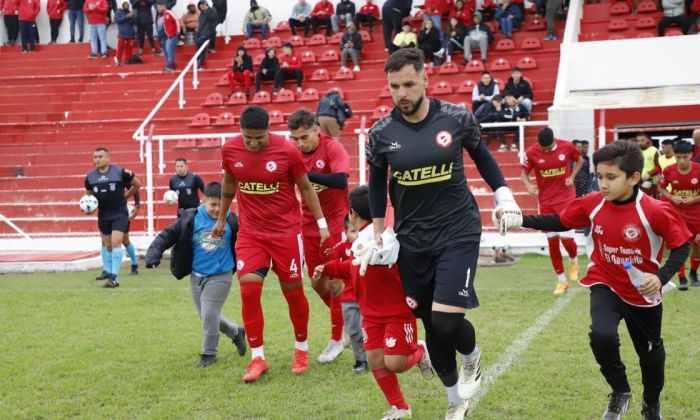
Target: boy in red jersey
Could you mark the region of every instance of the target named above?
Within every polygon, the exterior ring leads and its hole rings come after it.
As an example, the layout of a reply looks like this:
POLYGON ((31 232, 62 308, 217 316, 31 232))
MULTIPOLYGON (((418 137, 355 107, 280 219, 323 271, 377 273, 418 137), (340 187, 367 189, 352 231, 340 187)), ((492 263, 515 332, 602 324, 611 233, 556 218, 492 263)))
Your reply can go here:
MULTIPOLYGON (((562 209, 576 197, 574 185, 574 180, 583 165, 583 160, 578 150, 571 142, 554 138, 553 132, 548 126, 538 133, 538 143, 529 147, 526 152, 526 158, 521 171, 521 178, 529 193, 538 196, 539 208, 539 214, 543 215, 554 214, 561 214, 562 209), (537 186, 533 185, 529 179, 529 173, 534 170, 537 186), (571 170, 569 162, 572 160, 577 161, 571 170)), ((554 269, 558 279, 554 294, 560 295, 565 293, 569 286, 564 270, 563 261, 560 246, 560 239, 569 256, 569 280, 578 281, 577 248, 574 238, 574 230, 565 232, 546 232, 550 257, 554 269)))
POLYGON ((355 25, 358 31, 361 29, 361 23, 368 23, 368 30, 369 34, 373 33, 374 22, 379 19, 379 9, 377 5, 373 4, 373 0, 367 0, 367 3, 361 7, 355 16, 355 25))
MULTIPOLYGON (((343 221, 348 212, 347 197, 347 188, 349 168, 349 155, 340 142, 320 132, 315 115, 307 109, 301 108, 290 115, 287 123, 291 141, 299 148, 309 178, 316 192, 329 228, 330 236, 326 249, 341 241, 344 227, 343 221)), ((318 288, 318 284, 315 281, 312 285, 324 302, 331 309, 331 337, 326 348, 319 356, 318 361, 323 364, 333 362, 343 351, 342 337, 343 321, 341 302, 339 297, 333 298, 329 292, 318 288)), ((305 260, 310 278, 312 277, 315 269, 321 262, 322 249, 319 235, 314 216, 308 206, 302 203, 302 229, 305 260)))
MULTIPOLYGON (((317 267, 314 273, 316 280, 341 278, 351 276, 355 292, 363 319, 362 324, 364 343, 368 361, 376 381, 391 406, 382 419, 398 419, 411 417, 411 409, 404 399, 396 374, 406 371, 417 364, 425 378, 429 379, 433 374, 425 344, 417 339, 416 319, 406 301, 397 265, 370 265, 362 276, 360 267, 354 266, 352 261, 342 261, 336 260, 317 267)), ((357 256, 375 236, 369 207, 368 186, 360 186, 353 189, 349 194, 350 207, 349 220, 359 231, 358 238, 353 244, 352 249, 353 255, 357 256)))
MULTIPOLYGON (((700 164, 692 161, 694 144, 684 141, 678 141, 674 146, 676 163, 668 166, 664 169, 659 180, 659 194, 671 203, 681 213, 688 228, 693 235, 691 243, 691 255, 690 272, 691 284, 696 287, 700 287, 700 281, 698 281, 697 270, 700 265, 700 164), (670 191, 666 188, 670 186, 670 191)), ((685 275, 685 262, 678 271, 679 279, 679 290, 688 291, 688 282, 685 275)))
POLYGON ((689 254, 691 233, 671 205, 654 199, 640 191, 639 184, 644 164, 642 153, 634 143, 627 141, 617 141, 602 148, 594 154, 593 159, 601 190, 576 199, 564 207, 560 214, 529 216, 523 216, 523 227, 549 231, 559 231, 590 226, 594 246, 588 271, 580 284, 590 288, 590 314, 591 318, 590 345, 601 372, 612 389, 608 406, 604 415, 604 419, 620 419, 626 412, 631 396, 624 365, 620 358, 618 328, 620 320, 624 319, 639 360, 644 388, 642 411, 644 420, 661 419, 659 397, 664 384, 665 351, 661 334, 663 303, 652 299, 670 279, 689 254), (633 273, 624 268, 624 263, 630 263, 645 278, 637 288, 632 284, 633 273), (661 266, 664 242, 670 250, 666 263, 661 266))
MULTIPOLYGON (((264 323, 261 299, 264 278, 270 268, 278 275, 284 297, 287 301, 296 339, 292 373, 299 374, 308 370, 308 351, 307 334, 309 307, 302 286, 302 272, 303 256, 301 242, 300 212, 294 186, 298 187, 302 198, 309 207, 320 232, 320 240, 325 241, 329 236, 328 227, 315 192, 309 180, 299 151, 282 137, 269 133, 269 116, 266 110, 258 106, 248 106, 241 114, 241 135, 227 141, 222 148, 224 175, 222 185, 222 209, 228 209, 238 189, 238 199, 240 228, 236 245, 237 268, 242 300, 242 315, 252 354, 252 360, 243 378, 244 382, 254 382, 269 369, 263 350, 263 331, 264 323)), ((221 214, 211 234, 215 238, 221 235, 225 221, 221 214)))

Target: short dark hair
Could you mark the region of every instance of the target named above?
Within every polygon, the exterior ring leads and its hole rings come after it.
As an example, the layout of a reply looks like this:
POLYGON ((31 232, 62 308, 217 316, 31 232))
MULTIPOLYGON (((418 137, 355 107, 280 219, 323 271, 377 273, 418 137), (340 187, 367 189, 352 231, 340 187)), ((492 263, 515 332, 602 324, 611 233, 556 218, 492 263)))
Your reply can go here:
POLYGON ((633 141, 625 140, 619 140, 606 145, 594 153, 593 158, 594 167, 601 163, 613 164, 618 166, 626 174, 628 178, 636 172, 642 173, 644 165, 644 158, 640 149, 633 141))
POLYGON ((294 49, 293 44, 289 43, 291 42, 287 42, 282 45, 283 48, 287 48, 294 49))
POLYGON ((522 72, 520 68, 516 66, 517 67, 513 67, 512 72, 512 73, 515 72, 520 72, 520 73, 522 72))
POLYGON ((538 134, 538 142, 541 146, 545 147, 551 145, 554 141, 554 137, 553 130, 548 127, 544 127, 538 134))
POLYGON ((499 95, 501 94, 497 94, 493 96, 491 100, 492 101, 502 102, 503 100, 503 96, 499 95))
POLYGON ((673 147, 674 153, 681 154, 692 154, 694 151, 694 144, 684 140, 679 140, 677 141, 676 141, 673 147))
POLYGON ((174 162, 176 163, 179 162, 184 162, 182 163, 187 164, 187 162, 186 158, 182 157, 177 157, 179 158, 176 158, 174 162))
POLYGON ((240 115, 240 125, 242 129, 265 129, 269 128, 269 114, 263 107, 256 105, 252 105, 245 108, 240 115))
POLYGON ((287 126, 290 131, 296 130, 303 127, 303 128, 308 129, 312 127, 316 124, 316 115, 306 108, 300 108, 293 112, 288 119, 287 126))
POLYGON ((649 139, 651 139, 651 138, 647 132, 641 131, 636 134, 636 137, 645 137, 649 139))
POLYGON ((511 96, 515 96, 513 92, 509 90, 505 90, 502 94, 503 97, 511 96))
POLYGON ((582 142, 576 139, 575 139, 570 142, 575 145, 582 143, 582 142))
POLYGON ((384 68, 386 74, 399 71, 407 65, 412 65, 417 74, 424 71, 424 63, 425 57, 423 51, 417 48, 403 48, 392 53, 386 62, 384 68))
POLYGON ((489 75, 492 79, 493 77, 489 71, 483 71, 481 74, 482 78, 485 75, 489 75))
POLYGON ((205 186, 204 191, 204 196, 206 197, 217 198, 221 198, 222 186, 220 182, 210 182, 205 186))
POLYGON ((583 145, 588 145, 590 144, 588 140, 579 140, 579 143, 583 145))
POLYGON ((101 151, 102 151, 106 153, 109 153, 108 149, 102 146, 97 147, 94 151, 96 152, 101 151))
POLYGON ((361 185, 352 189, 349 194, 349 203, 350 209, 354 211, 361 218, 368 221, 372 220, 369 203, 369 191, 367 185, 361 185))

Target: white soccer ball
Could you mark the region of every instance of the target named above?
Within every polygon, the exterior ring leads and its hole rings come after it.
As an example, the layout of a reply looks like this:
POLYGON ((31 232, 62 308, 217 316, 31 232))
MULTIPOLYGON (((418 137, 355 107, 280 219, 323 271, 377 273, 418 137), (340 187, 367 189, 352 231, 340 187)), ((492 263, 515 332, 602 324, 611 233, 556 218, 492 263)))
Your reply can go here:
POLYGON ((98 207, 98 200, 92 195, 85 195, 79 200, 79 205, 82 212, 86 214, 92 214, 98 207))
POLYGON ((127 206, 128 214, 129 218, 133 217, 137 210, 136 206, 132 204, 128 204, 127 206))
POLYGON ((169 190, 164 193, 163 199, 166 204, 170 205, 174 205, 178 203, 178 195, 177 191, 169 190))

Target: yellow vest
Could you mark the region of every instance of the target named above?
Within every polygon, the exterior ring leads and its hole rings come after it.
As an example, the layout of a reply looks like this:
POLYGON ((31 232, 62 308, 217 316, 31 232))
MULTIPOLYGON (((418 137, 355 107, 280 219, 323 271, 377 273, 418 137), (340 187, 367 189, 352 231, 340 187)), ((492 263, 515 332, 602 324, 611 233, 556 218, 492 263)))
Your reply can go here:
POLYGON ((676 160, 675 156, 668 158, 663 154, 661 154, 658 159, 659 164, 662 170, 671 165, 676 163, 676 160))
POLYGON ((407 44, 414 43, 417 48, 417 35, 413 32, 407 32, 407 33, 402 31, 397 34, 396 35, 393 41, 393 44, 398 47, 403 42, 407 44))
POLYGON ((641 150, 644 158, 644 164, 643 168, 642 175, 647 175, 649 171, 655 167, 654 157, 658 155, 658 149, 653 146, 649 146, 646 150, 641 150))

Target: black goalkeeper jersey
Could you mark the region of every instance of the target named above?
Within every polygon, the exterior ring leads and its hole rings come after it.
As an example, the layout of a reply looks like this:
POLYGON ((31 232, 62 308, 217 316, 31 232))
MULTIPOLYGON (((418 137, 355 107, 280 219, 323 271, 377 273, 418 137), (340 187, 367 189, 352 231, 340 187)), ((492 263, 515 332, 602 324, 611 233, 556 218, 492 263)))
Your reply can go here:
POLYGON ((414 251, 430 250, 454 243, 480 240, 481 222, 477 203, 467 186, 463 163, 463 148, 474 150, 480 143, 481 131, 478 122, 466 108, 438 100, 432 99, 427 117, 419 123, 408 123, 397 109, 377 122, 370 130, 367 151, 368 163, 380 168, 388 168, 390 172, 389 193, 395 216, 395 229, 403 249, 414 251))

